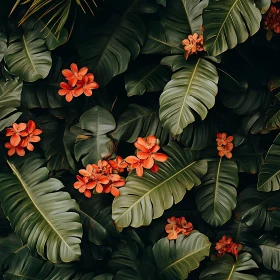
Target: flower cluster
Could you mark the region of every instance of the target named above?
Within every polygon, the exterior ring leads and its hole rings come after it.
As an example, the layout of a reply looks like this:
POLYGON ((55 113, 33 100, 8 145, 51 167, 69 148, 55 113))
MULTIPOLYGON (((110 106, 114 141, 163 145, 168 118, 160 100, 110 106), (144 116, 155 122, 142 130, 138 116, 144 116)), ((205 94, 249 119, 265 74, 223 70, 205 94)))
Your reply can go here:
POLYGON ((232 159, 232 154, 231 152, 233 148, 233 142, 232 144, 233 138, 233 136, 228 136, 228 138, 226 133, 217 133, 217 137, 216 139, 217 145, 217 149, 219 152, 219 156, 221 157, 225 156, 230 159, 231 157, 232 159))
POLYGON ((42 130, 38 129, 36 129, 36 125, 34 121, 30 120, 29 120, 27 124, 25 123, 18 123, 20 124, 15 123, 10 127, 6 129, 6 136, 10 136, 10 141, 6 143, 5 142, 5 147, 9 149, 8 154, 10 156, 14 155, 15 153, 20 156, 24 156, 25 154, 25 148, 30 151, 34 150, 33 142, 38 142, 42 139, 38 136, 42 133, 42 130))
POLYGON ((73 97, 77 97, 84 93, 87 97, 92 95, 92 90, 96 89, 100 86, 94 80, 94 75, 91 73, 86 73, 88 72, 88 68, 84 67, 79 70, 78 67, 75 63, 70 64, 70 69, 63 69, 62 73, 68 82, 69 83, 63 82, 61 82, 60 85, 61 89, 58 92, 59 95, 64 96, 67 102, 71 102, 73 98, 73 97))
POLYGON ((203 42, 203 35, 199 35, 198 33, 194 33, 193 35, 189 35, 188 38, 189 39, 185 39, 182 41, 182 45, 184 45, 185 54, 185 58, 188 59, 189 55, 192 55, 193 53, 197 54, 197 52, 204 51, 203 42))
MULTIPOLYGON (((271 5, 269 9, 266 14, 265 13, 263 20, 264 18, 264 29, 267 30, 272 30, 276 33, 280 33, 280 9, 277 9, 276 6, 272 5, 271 5)), ((275 0, 274 4, 276 2, 275 0)))
POLYGON ((118 173, 123 173, 127 165, 119 155, 115 160, 99 160, 97 164, 88 164, 85 169, 78 170, 80 174, 75 177, 79 180, 74 183, 74 188, 79 190, 80 193, 84 193, 86 197, 90 198, 93 190, 94 190, 98 193, 110 193, 115 197, 119 196, 120 192, 119 192, 118 188, 124 186, 126 182, 118 173))
POLYGON ((242 246, 241 244, 235 243, 232 240, 232 238, 226 238, 228 237, 224 235, 216 244, 216 245, 215 249, 218 251, 217 256, 220 257, 226 254, 226 253, 230 253, 234 255, 236 257, 238 257, 238 252, 241 250, 242 246))
POLYGON ((168 234, 168 238, 169 240, 173 240, 177 239, 180 234, 182 234, 186 236, 190 234, 192 232, 193 228, 193 227, 192 223, 186 221, 185 217, 176 218, 174 216, 168 219, 167 218, 168 223, 165 227, 166 234, 167 232, 168 234))
POLYGON ((125 160, 128 165, 128 171, 135 169, 136 169, 136 174, 140 177, 144 176, 143 175, 144 169, 149 169, 153 172, 156 173, 159 169, 157 163, 156 165, 155 161, 164 162, 168 159, 168 156, 162 153, 158 153, 160 147, 158 143, 158 138, 157 140, 155 136, 148 136, 146 139, 139 137, 135 143, 134 144, 137 149, 136 156, 128 156, 125 160))

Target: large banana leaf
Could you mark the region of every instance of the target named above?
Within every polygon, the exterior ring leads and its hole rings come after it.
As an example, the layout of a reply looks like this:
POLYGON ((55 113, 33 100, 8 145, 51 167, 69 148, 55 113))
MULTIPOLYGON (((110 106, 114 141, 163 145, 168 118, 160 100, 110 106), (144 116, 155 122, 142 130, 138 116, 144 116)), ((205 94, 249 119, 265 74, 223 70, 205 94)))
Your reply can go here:
POLYGON ((245 223, 249 226, 256 230, 258 230, 264 226, 265 230, 270 230, 274 228, 275 224, 272 218, 274 214, 280 206, 280 192, 274 192, 266 193, 260 192, 255 189, 250 187, 246 189, 239 195, 238 200, 236 211, 236 215, 238 219, 245 223))
POLYGON ((0 80, 0 131, 1 131, 6 127, 7 127, 11 125, 18 119, 21 114, 21 112, 16 112, 16 108, 20 106, 21 95, 22 87, 22 83, 23 82, 18 79, 5 81, 2 77, 0 80))
POLYGON ((4 56, 5 52, 7 48, 7 37, 5 33, 5 30, 1 23, 0 24, 0 62, 1 62, 4 56))
POLYGON ((160 119, 164 127, 168 128, 172 135, 179 135, 187 125, 195 121, 195 112, 200 116, 202 120, 206 118, 208 111, 206 110, 213 107, 215 103, 215 97, 218 91, 217 82, 218 84, 218 74, 215 66, 207 60, 200 58, 191 60, 184 64, 180 58, 177 64, 177 58, 175 58, 172 67, 174 71, 181 68, 181 70, 173 74, 171 81, 166 85, 162 94, 160 97, 160 109, 159 113, 160 119))
POLYGON ((244 271, 256 268, 259 268, 253 259, 252 261, 251 255, 246 252, 239 255, 236 262, 232 255, 228 254, 220 258, 213 262, 209 263, 205 270, 201 272, 199 279, 204 280, 243 280, 257 280, 256 276, 247 273, 243 273, 244 271))
POLYGON ((78 260, 81 253, 79 243, 80 245, 82 234, 82 228, 77 210, 77 205, 67 192, 58 191, 64 187, 59 180, 52 178, 48 179, 48 170, 44 166, 45 162, 38 154, 34 153, 27 154, 24 158, 14 157, 7 161, 7 162, 14 174, 0 173, 0 198, 4 211, 16 232, 21 239, 32 251, 36 250, 41 256, 55 263, 60 262, 68 262, 78 260))
POLYGON ((52 61, 50 53, 47 49, 45 44, 45 40, 41 38, 41 33, 40 28, 34 26, 33 22, 29 22, 24 24, 22 29, 15 28, 11 32, 8 42, 8 47, 4 57, 5 62, 7 65, 10 72, 15 75, 28 82, 33 82, 39 79, 44 79, 48 74, 52 65, 52 61))
POLYGON ((208 169, 207 173, 202 180, 202 184, 198 191, 196 195, 196 202, 199 210, 204 220, 208 223, 213 226, 220 226, 226 223, 230 219, 232 215, 232 211, 236 206, 236 198, 237 194, 236 189, 238 185, 238 169, 236 164, 233 160, 223 159, 222 157, 218 160, 213 160, 208 162, 208 169))
POLYGON ((113 202, 112 216, 114 221, 121 227, 126 227, 130 225, 134 227, 139 227, 143 225, 148 225, 155 219, 161 216, 165 210, 170 208, 173 204, 181 201, 186 193, 186 190, 189 190, 201 183, 200 178, 207 172, 207 162, 204 160, 196 161, 194 153, 187 149, 182 149, 179 145, 172 143, 162 149, 169 157, 167 161, 163 163, 159 163, 159 171, 155 173, 145 170, 143 177, 138 177, 133 170, 126 179, 126 185, 120 189, 120 196, 115 198, 113 202))
POLYGON ((228 49, 234 48, 237 44, 242 43, 248 39, 248 37, 253 35, 260 29, 261 15, 259 10, 256 6, 253 0, 227 0, 226 2, 221 0, 209 0, 209 5, 204 11, 203 16, 204 38, 204 47, 210 56, 216 56, 224 52, 228 49))
POLYGON ((258 190, 267 192, 271 191, 275 191, 280 189, 280 134, 278 134, 273 143, 269 149, 266 156, 264 163, 261 168, 258 178, 258 190))
POLYGON ((184 235, 180 235, 176 240, 169 241, 166 237, 161 239, 155 244, 153 248, 153 252, 159 271, 160 279, 174 279, 183 280, 187 278, 189 273, 193 270, 199 267, 199 264, 207 255, 208 257, 211 244, 208 239, 208 237, 201 233, 196 231, 193 231, 190 236, 186 237, 184 235))
POLYGON ((117 127, 111 134, 112 137, 118 141, 123 140, 132 143, 136 141, 138 137, 146 137, 149 135, 153 135, 160 139, 161 144, 165 143, 169 136, 167 129, 163 128, 159 120, 158 113, 154 110, 135 104, 130 104, 127 109, 120 117, 117 123, 117 127))
POLYGON ((131 59, 135 59, 137 57, 144 42, 146 31, 144 23, 135 11, 139 1, 130 1, 130 5, 122 15, 113 15, 105 26, 96 28, 95 33, 90 37, 90 41, 85 41, 78 47, 78 51, 83 60, 83 64, 89 67, 96 77, 96 81, 102 85, 106 85, 113 77, 124 72, 126 70, 131 59))

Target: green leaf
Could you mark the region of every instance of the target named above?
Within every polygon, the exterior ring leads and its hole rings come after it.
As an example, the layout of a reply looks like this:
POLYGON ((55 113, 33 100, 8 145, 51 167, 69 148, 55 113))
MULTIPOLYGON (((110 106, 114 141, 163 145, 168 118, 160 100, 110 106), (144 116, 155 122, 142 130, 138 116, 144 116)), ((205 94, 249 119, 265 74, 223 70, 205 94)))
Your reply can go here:
POLYGON ((271 4, 271 0, 257 0, 256 3, 257 7, 258 7, 262 14, 265 14, 268 10, 271 4))
POLYGON ((143 65, 139 67, 139 64, 136 69, 131 69, 125 76, 125 81, 126 85, 125 86, 128 96, 142 95, 146 92, 154 92, 163 90, 163 89, 166 84, 170 79, 171 73, 170 75, 170 70, 166 67, 162 65, 158 64, 150 64, 146 65, 143 65))
POLYGON ((155 173, 145 170, 143 177, 138 177, 133 170, 126 179, 126 185, 120 189, 120 196, 114 199, 112 207, 112 217, 119 227, 126 227, 130 225, 133 227, 139 227, 143 225, 148 225, 155 219, 161 216, 165 210, 170 208, 174 203, 176 204, 182 200, 187 191, 201 183, 200 178, 207 172, 207 162, 204 160, 196 161, 194 153, 189 150, 180 148, 178 144, 172 143, 162 149, 169 157, 167 161, 163 163, 159 163, 159 171, 155 173))
POLYGON ((220 86, 225 89, 230 91, 236 93, 236 91, 246 91, 248 87, 248 81, 243 77, 245 76, 239 74, 237 69, 236 68, 234 72, 232 69, 222 69, 218 68, 219 76, 219 86, 220 86))
POLYGON ((237 193, 236 189, 238 185, 238 171, 236 163, 232 160, 224 159, 221 156, 219 160, 212 160, 208 161, 208 169, 207 174, 203 177, 201 186, 197 192, 196 197, 196 201, 198 209, 201 213, 203 219, 209 224, 213 226, 220 226, 226 223, 230 219, 232 215, 232 211, 236 206, 236 199, 237 193))
POLYGON ((130 104, 127 109, 120 117, 117 123, 117 129, 110 134, 112 137, 118 141, 123 140, 130 143, 134 143, 138 137, 146 137, 150 135, 153 135, 160 139, 160 143, 165 143, 169 136, 169 132, 161 126, 157 112, 151 109, 135 104, 130 104))
POLYGON ((279 105, 275 105, 271 107, 266 114, 265 118, 266 128, 267 129, 271 130, 275 130, 280 128, 280 109, 279 105))
POLYGON ((236 217, 249 226, 256 230, 258 230, 264 226, 265 230, 269 230, 274 229, 275 225, 272 219, 272 214, 279 208, 280 193, 278 192, 265 193, 257 191, 255 188, 247 188, 239 194, 236 210, 236 217))
POLYGON ((44 79, 48 74, 50 70, 52 63, 50 52, 46 48, 45 44, 45 40, 41 39, 41 33, 39 28, 34 27, 32 22, 23 25, 23 29, 22 33, 19 28, 12 30, 8 42, 8 47, 4 57, 5 62, 7 65, 10 72, 15 75, 28 82, 33 82, 39 79, 44 79))
POLYGON ((269 149, 266 156, 264 163, 261 168, 258 178, 258 190, 266 192, 279 190, 280 188, 279 182, 280 180, 280 159, 279 161, 280 155, 280 134, 278 134, 273 143, 269 149))
POLYGON ((252 261, 251 255, 246 252, 239 255, 236 262, 232 255, 227 254, 213 262, 209 263, 205 270, 201 272, 199 279, 206 280, 223 280, 227 279, 234 280, 257 280, 257 278, 253 275, 243 273, 244 271, 256 268, 259 268, 253 259, 252 261))
POLYGON ((5 30, 2 24, 0 22, 0 62, 1 62, 7 49, 7 38, 5 32, 5 30))
POLYGON ((32 251, 36 251, 43 257, 55 263, 60 262, 68 262, 78 260, 81 253, 79 244, 81 243, 82 231, 79 216, 75 211, 77 210, 77 205, 67 192, 58 191, 65 186, 58 180, 53 178, 49 179, 47 168, 43 167, 45 163, 35 152, 26 155, 24 158, 13 157, 7 162, 14 174, 0 174, 0 199, 5 213, 19 237, 32 251))
POLYGON ((234 48, 237 44, 242 43, 248 39, 248 37, 253 35, 260 29, 261 14, 254 2, 254 0, 228 0, 226 3, 221 0, 209 0, 209 5, 204 11, 203 15, 204 39, 204 47, 210 56, 216 56, 224 52, 228 49, 234 48))
POLYGON ((262 252, 262 258, 263 264, 266 268, 275 270, 279 272, 280 270, 280 241, 279 239, 268 234, 264 234, 259 240, 260 246, 259 246, 262 252))
POLYGON ((113 77, 126 71, 130 60, 136 58, 140 52, 140 49, 144 42, 146 34, 145 26, 142 20, 134 11, 139 1, 131 1, 131 5, 123 15, 113 15, 106 25, 95 29, 95 33, 89 37, 91 41, 85 41, 82 45, 78 46, 78 51, 83 60, 83 64, 89 67, 90 71, 96 75, 96 80, 99 84, 104 85, 108 84, 113 77))
POLYGON ((195 112, 200 116, 203 121, 207 115, 207 110, 213 107, 215 103, 215 97, 217 93, 218 74, 214 65, 203 59, 199 58, 185 64, 184 68, 173 74, 171 81, 166 85, 162 94, 160 97, 160 106, 159 117, 164 127, 168 128, 172 135, 179 135, 187 125, 195 121, 195 112))
POLYGON ((1 131, 5 128, 11 125, 18 119, 21 114, 21 112, 16 112, 16 108, 20 106, 21 95, 22 87, 22 83, 23 82, 18 79, 5 81, 2 77, 0 80, 0 131, 1 131))
POLYGON ((162 6, 166 7, 166 0, 157 0, 157 3, 162 5, 162 6))
POLYGON ((161 239, 155 244, 153 248, 153 252, 159 271, 160 279, 176 279, 185 280, 188 276, 189 272, 198 268, 200 263, 205 257, 209 255, 209 252, 211 244, 208 239, 208 237, 201 233, 194 230, 189 236, 180 235, 176 240, 169 241, 166 237, 161 239))

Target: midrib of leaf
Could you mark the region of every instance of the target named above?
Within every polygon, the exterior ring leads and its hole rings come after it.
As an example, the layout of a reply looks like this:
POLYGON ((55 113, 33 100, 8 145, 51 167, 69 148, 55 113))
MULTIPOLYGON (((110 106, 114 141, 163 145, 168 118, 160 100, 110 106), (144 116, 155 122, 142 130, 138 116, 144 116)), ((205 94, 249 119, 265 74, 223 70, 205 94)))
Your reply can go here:
POLYGON ((232 76, 231 75, 220 68, 218 68, 216 69, 222 72, 229 77, 231 78, 229 79, 231 79, 241 88, 243 88, 243 86, 232 76))
MULTIPOLYGON (((11 273, 6 272, 4 275, 10 275, 15 277, 19 277, 21 278, 16 278, 17 279, 27 279, 36 280, 40 280, 37 278, 29 277, 24 275, 11 273)), ((12 278, 12 279, 16 279, 14 278, 12 278)))
MULTIPOLYGON (((191 32, 192 35, 194 32, 192 29, 191 23, 189 17, 190 19, 190 16, 184 3, 185 1, 184 0, 181 0, 183 6, 187 17, 188 24, 190 28, 191 32)), ((185 0, 188 1, 190 0, 185 0)))
POLYGON ((185 259, 199 252, 204 250, 205 249, 211 245, 209 244, 208 243, 205 247, 201 248, 200 249, 193 252, 187 255, 182 258, 181 258, 173 263, 164 268, 160 273, 161 274, 166 270, 175 265, 179 262, 180 262, 185 259))
MULTIPOLYGON (((272 126, 271 122, 275 122, 274 117, 275 119, 275 115, 276 117, 280 112, 280 110, 279 110, 274 114, 273 115, 273 116, 269 118, 269 121, 267 123, 267 127, 269 123, 271 126, 272 127, 272 126)), ((274 129, 275 127, 276 126, 273 127, 274 129)), ((273 110, 272 108, 271 110, 273 110)))
POLYGON ((170 177, 162 182, 158 185, 157 185, 142 196, 126 210, 116 221, 121 219, 121 217, 122 217, 128 212, 138 203, 145 197, 160 187, 167 182, 171 180, 179 174, 189 168, 196 163, 198 162, 196 161, 194 161, 194 162, 190 164, 174 174, 170 177))
POLYGON ((217 196, 217 192, 219 185, 219 180, 220 170, 222 159, 222 158, 221 156, 218 164, 218 165, 216 177, 215 187, 214 198, 213 205, 214 203, 214 216, 216 212, 216 204, 217 196))
POLYGON ((233 274, 236 264, 237 263, 234 263, 231 270, 228 278, 226 279, 229 280, 230 280, 233 274))
POLYGON ((71 248, 61 235, 59 233, 48 220, 46 216, 42 213, 39 207, 34 200, 31 193, 28 191, 28 187, 21 177, 19 172, 18 172, 16 168, 13 164, 8 161, 7 162, 8 164, 20 182, 24 189, 26 193, 32 202, 35 207, 44 219, 49 225, 57 235, 62 241, 69 249, 71 251, 76 255, 76 254, 71 248))
POLYGON ((35 72, 38 74, 37 70, 36 69, 30 56, 28 47, 26 41, 24 33, 22 36, 24 45, 25 51, 30 62, 35 72))
POLYGON ((166 42, 160 40, 156 38, 149 35, 148 37, 162 44, 166 45, 170 47, 175 48, 179 50, 180 50, 181 53, 184 51, 180 48, 176 46, 170 44, 166 42))

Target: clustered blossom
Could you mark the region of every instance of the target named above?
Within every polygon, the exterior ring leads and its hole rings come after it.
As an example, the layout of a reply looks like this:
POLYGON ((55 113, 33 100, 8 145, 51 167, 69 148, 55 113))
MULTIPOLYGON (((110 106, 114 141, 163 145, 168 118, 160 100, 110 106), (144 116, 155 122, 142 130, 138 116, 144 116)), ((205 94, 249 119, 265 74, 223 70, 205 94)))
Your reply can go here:
POLYGON ((73 97, 77 97, 83 94, 83 93, 87 96, 91 96, 92 94, 92 90, 96 89, 99 87, 98 83, 94 81, 94 75, 91 73, 87 73, 89 68, 83 67, 79 70, 77 65, 73 62, 70 66, 70 69, 64 69, 62 72, 68 83, 65 82, 61 82, 60 85, 61 88, 58 92, 59 95, 64 96, 67 102, 71 102, 73 98, 73 97))
POLYGON ((90 198, 94 189, 98 193, 110 193, 115 197, 119 196, 120 192, 119 192, 118 188, 125 185, 125 179, 121 177, 118 173, 123 173, 127 165, 119 155, 115 160, 99 160, 97 164, 88 164, 85 169, 78 170, 80 174, 75 177, 79 180, 74 183, 74 188, 79 190, 80 193, 84 193, 86 197, 90 198))
MULTIPOLYGON (((277 9, 276 6, 272 5, 271 5, 269 9, 264 16, 264 29, 267 30, 272 30, 276 33, 280 33, 280 9, 277 9)), ((276 1, 271 1, 274 3, 276 3, 276 1)))
POLYGON ((217 252, 218 250, 217 257, 220 257, 228 253, 230 253, 234 255, 236 257, 238 257, 238 252, 241 250, 242 246, 241 244, 235 243, 232 240, 232 238, 226 238, 228 237, 224 235, 216 244, 215 250, 216 248, 217 252))
POLYGON ((135 169, 136 169, 136 173, 139 177, 143 177, 144 168, 146 169, 150 169, 151 171, 155 173, 157 172, 159 168, 155 161, 164 162, 168 159, 168 156, 162 153, 158 153, 160 147, 158 143, 158 138, 157 140, 155 136, 149 136, 145 139, 140 137, 139 136, 136 142, 134 144, 137 149, 136 156, 128 156, 125 160, 128 165, 128 171, 135 169))
POLYGON ((233 143, 231 143, 233 140, 233 136, 228 136, 228 138, 226 133, 217 133, 217 137, 216 139, 217 145, 217 149, 219 152, 219 156, 221 157, 225 156, 230 159, 231 157, 232 159, 232 154, 231 152, 233 148, 233 143))
POLYGON ((176 218, 174 216, 168 219, 167 218, 168 223, 165 227, 166 234, 167 232, 168 234, 168 238, 169 240, 173 240, 177 239, 180 234, 182 234, 186 236, 190 234, 192 232, 193 228, 193 227, 192 223, 186 221, 185 217, 176 218))
POLYGON ((27 124, 25 123, 18 123, 20 124, 15 123, 10 127, 6 129, 6 136, 10 136, 10 141, 6 143, 5 142, 5 147, 9 149, 8 154, 10 156, 14 155, 15 153, 20 156, 24 156, 25 154, 25 148, 30 151, 34 151, 34 147, 32 143, 37 142, 38 142, 42 139, 38 136, 42 133, 42 130, 38 129, 36 129, 36 125, 34 121, 30 120, 29 120, 27 124))
POLYGON ((184 39, 182 42, 183 47, 184 46, 185 53, 185 57, 187 60, 189 56, 195 53, 196 54, 199 52, 204 51, 203 42, 203 35, 199 35, 198 33, 194 33, 193 35, 189 35, 187 39, 184 39))

